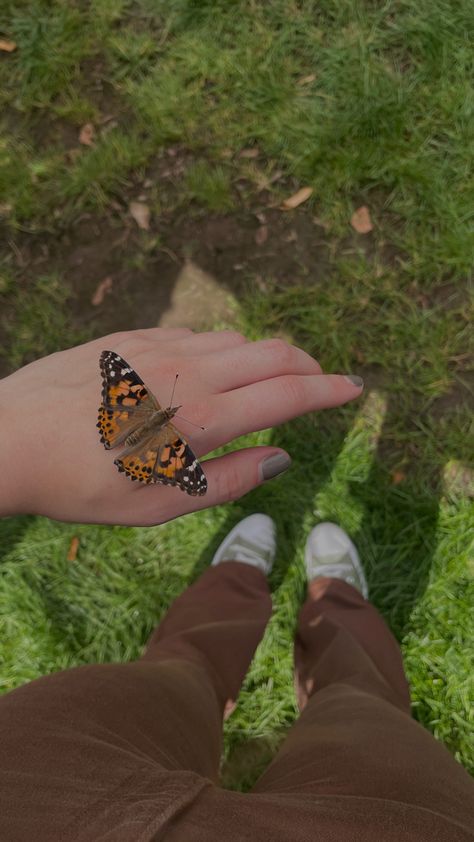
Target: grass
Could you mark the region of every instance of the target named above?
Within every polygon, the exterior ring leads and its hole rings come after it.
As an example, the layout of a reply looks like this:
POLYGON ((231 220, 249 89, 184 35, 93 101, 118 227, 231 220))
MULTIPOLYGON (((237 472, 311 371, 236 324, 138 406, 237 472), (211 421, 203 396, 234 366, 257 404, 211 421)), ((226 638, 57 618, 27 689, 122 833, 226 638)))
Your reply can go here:
MULTIPOLYGON (((277 281, 270 261, 264 289, 251 275, 240 305, 241 328, 252 338, 282 332, 321 360, 328 370, 361 371, 368 381, 367 398, 358 406, 320 414, 253 438, 285 446, 295 459, 291 473, 238 503, 151 530, 67 526, 29 517, 2 522, 0 611, 2 627, 2 686, 4 691, 45 672, 79 663, 134 658, 169 603, 206 564, 223 533, 242 515, 262 508, 278 519, 280 547, 272 582, 275 612, 244 686, 237 710, 226 725, 224 781, 235 788, 248 788, 296 714, 291 675, 291 638, 303 590, 302 555, 305 533, 317 518, 337 519, 358 542, 367 567, 372 597, 401 642, 417 717, 473 772, 472 724, 472 480, 469 488, 472 375, 468 313, 472 298, 474 184, 471 176, 473 112, 471 53, 474 13, 471 0, 388 0, 383 6, 369 2, 293 0, 223 2, 95 0, 91 4, 8 0, 3 7, 2 30, 19 44, 17 52, 0 56, 0 213, 7 237, 0 255, 1 352, 11 367, 88 337, 70 317, 73 297, 62 265, 23 265, 10 241, 28 253, 29 242, 72 233, 84 213, 99 219, 126 207, 133 189, 151 175, 155 181, 154 217, 171 219, 276 206, 288 191, 309 183, 314 196, 300 213, 315 216, 324 226, 329 269, 323 283, 312 285, 310 264, 288 286, 277 281), (347 220, 359 204, 369 205, 376 227, 369 244, 352 234, 347 220), (159 179, 160 156, 168 147, 186 151, 186 166, 166 184, 159 179), (97 129, 95 147, 77 147, 79 127, 91 120, 97 129), (65 561, 70 540, 76 533, 81 541, 76 563, 65 561), (257 148, 256 160, 239 156, 241 149, 257 148), (245 764, 245 745, 250 746, 250 769, 245 764)), ((126 256, 130 265, 142 265, 133 250, 126 256)))

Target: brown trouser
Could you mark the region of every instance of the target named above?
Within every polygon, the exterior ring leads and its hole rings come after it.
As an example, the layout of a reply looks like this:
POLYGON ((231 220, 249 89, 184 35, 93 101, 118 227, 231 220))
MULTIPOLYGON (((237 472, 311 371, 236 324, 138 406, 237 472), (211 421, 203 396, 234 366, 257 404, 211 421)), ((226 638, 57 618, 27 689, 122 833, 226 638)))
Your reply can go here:
POLYGON ((4 696, 0 701, 0 836, 1 842, 75 840, 202 842, 308 842, 420 840, 458 842, 474 839, 474 787, 470 778, 444 747, 410 717, 408 692, 398 645, 374 608, 353 587, 331 578, 313 581, 299 620, 295 650, 300 699, 306 706, 275 758, 249 795, 220 789, 218 783, 223 708, 235 698, 272 610, 267 582, 260 571, 239 562, 225 562, 209 570, 176 600, 137 663, 86 666, 41 678, 4 696))

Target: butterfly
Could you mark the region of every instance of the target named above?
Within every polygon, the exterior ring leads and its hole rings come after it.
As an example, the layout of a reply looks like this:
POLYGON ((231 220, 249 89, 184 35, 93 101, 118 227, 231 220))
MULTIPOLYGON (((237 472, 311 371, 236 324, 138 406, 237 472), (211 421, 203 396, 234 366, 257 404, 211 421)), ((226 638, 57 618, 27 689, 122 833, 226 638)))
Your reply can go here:
POLYGON ((207 481, 201 466, 189 445, 170 421, 180 407, 170 407, 162 409, 157 399, 130 365, 119 355, 112 351, 102 351, 100 358, 100 369, 103 381, 102 392, 102 404, 99 408, 97 426, 100 432, 100 440, 107 450, 122 445, 127 447, 114 462, 118 469, 132 479, 147 483, 157 483, 176 486, 192 496, 205 494, 207 490, 207 481))

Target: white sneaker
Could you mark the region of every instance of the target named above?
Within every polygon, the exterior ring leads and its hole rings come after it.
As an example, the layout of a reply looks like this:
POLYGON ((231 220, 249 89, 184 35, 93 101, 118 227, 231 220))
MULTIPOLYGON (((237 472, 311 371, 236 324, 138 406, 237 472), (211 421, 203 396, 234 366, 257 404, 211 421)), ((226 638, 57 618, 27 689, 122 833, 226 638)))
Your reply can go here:
POLYGON ((237 561, 246 563, 258 568, 267 576, 271 571, 276 553, 276 530, 274 521, 267 515, 258 513, 250 515, 238 523, 228 534, 214 555, 211 566, 227 561, 237 561))
POLYGON ((368 586, 362 565, 356 547, 344 530, 337 525, 329 522, 323 522, 313 528, 308 537, 305 550, 305 564, 308 581, 322 576, 342 579, 350 584, 360 591, 367 600, 368 596, 368 586))

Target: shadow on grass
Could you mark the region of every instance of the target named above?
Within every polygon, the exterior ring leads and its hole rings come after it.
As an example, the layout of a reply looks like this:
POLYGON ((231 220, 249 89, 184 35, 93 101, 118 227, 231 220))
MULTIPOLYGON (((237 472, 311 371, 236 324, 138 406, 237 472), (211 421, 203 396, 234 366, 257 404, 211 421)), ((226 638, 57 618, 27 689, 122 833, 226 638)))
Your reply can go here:
POLYGON ((412 456, 399 481, 394 482, 392 472, 385 467, 386 462, 390 462, 390 450, 395 419, 399 416, 395 400, 389 403, 377 447, 366 482, 363 487, 353 485, 352 496, 362 504, 364 513, 358 532, 352 536, 363 561, 367 559, 366 570, 368 577, 370 599, 383 615, 396 638, 401 641, 406 630, 412 611, 426 590, 436 546, 436 537, 439 514, 439 500, 442 490, 441 472, 443 465, 439 464, 435 473, 432 462, 422 450, 412 456))

